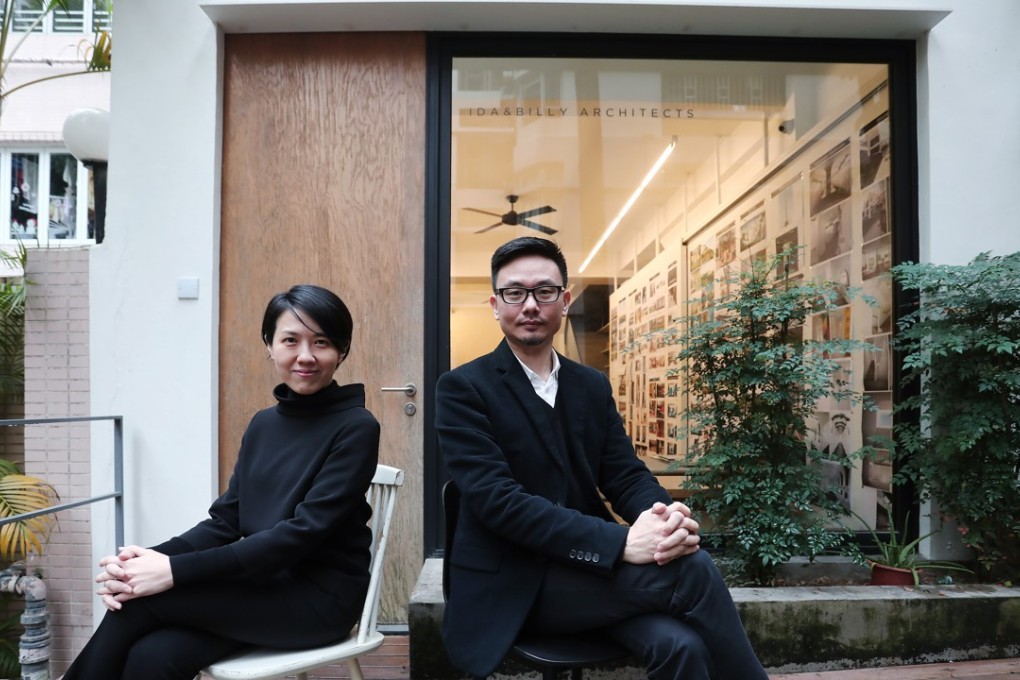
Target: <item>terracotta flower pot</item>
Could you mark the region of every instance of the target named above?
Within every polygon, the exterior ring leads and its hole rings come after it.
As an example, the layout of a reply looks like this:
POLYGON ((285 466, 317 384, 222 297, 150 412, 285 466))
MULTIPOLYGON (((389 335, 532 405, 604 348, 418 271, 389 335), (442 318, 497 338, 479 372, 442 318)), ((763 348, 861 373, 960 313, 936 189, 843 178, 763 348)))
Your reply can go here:
POLYGON ((884 585, 913 586, 915 583, 912 570, 893 567, 872 562, 871 585, 884 585))

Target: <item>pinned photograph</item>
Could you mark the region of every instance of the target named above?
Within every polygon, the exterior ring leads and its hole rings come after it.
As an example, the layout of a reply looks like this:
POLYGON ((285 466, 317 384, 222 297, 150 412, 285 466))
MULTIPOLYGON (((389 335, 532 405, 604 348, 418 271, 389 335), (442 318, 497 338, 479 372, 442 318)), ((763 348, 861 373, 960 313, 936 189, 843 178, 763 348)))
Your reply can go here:
POLYGON ((850 251, 851 245, 851 218, 849 212, 850 201, 848 201, 827 209, 811 219, 812 232, 811 255, 810 261, 813 266, 850 251))
POLYGON ((862 279, 867 280, 883 274, 890 270, 892 261, 891 237, 887 235, 879 239, 864 245, 862 251, 862 279))
POLYGON ((891 389, 892 379, 892 366, 889 334, 868 338, 867 341, 876 347, 876 351, 865 352, 865 368, 863 380, 863 387, 865 392, 884 392, 891 389))
POLYGON ((862 189, 868 186, 877 179, 881 179, 889 175, 890 156, 890 147, 889 143, 890 131, 887 111, 860 130, 860 180, 862 189))
POLYGON ((870 326, 871 334, 889 333, 892 329, 892 282, 889 273, 863 280, 861 290, 862 296, 874 302, 869 307, 871 319, 870 326))
POLYGON ((800 260, 799 237, 797 227, 783 233, 775 239, 776 254, 778 255, 787 251, 792 251, 776 266, 785 267, 785 273, 790 274, 797 273, 800 269, 800 260))
POLYGON ((718 265, 721 266, 728 264, 734 260, 736 256, 735 229, 731 228, 724 231, 718 236, 717 243, 718 265))
POLYGON ((836 296, 832 303, 839 307, 849 304, 849 290, 851 286, 851 259, 849 254, 848 254, 832 260, 828 263, 826 280, 835 283, 836 291, 836 296))
POLYGON ((766 229, 765 213, 761 212, 753 216, 742 224, 740 228, 740 248, 741 252, 745 251, 765 239, 766 229))
POLYGON ((848 198, 851 194, 851 168, 850 143, 848 138, 832 149, 827 154, 811 165, 809 174, 810 182, 809 198, 810 202, 810 214, 814 216, 832 206, 848 198))
POLYGON ((872 185, 863 191, 861 207, 862 241, 869 242, 890 232, 889 180, 886 178, 872 185))

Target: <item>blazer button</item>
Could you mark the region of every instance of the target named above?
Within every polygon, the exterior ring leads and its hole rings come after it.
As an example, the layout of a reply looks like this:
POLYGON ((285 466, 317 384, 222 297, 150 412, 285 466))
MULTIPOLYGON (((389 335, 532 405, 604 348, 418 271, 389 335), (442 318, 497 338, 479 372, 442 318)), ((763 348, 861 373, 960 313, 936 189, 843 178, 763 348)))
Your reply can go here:
POLYGON ((590 552, 585 552, 584 556, 584 560, 588 562, 592 561, 592 553, 590 552))
POLYGON ((600 555, 597 552, 592 554, 592 562, 594 563, 598 563, 600 559, 600 555))
POLYGON ((576 550, 574 549, 570 549, 569 553, 569 557, 573 559, 576 555, 576 550))

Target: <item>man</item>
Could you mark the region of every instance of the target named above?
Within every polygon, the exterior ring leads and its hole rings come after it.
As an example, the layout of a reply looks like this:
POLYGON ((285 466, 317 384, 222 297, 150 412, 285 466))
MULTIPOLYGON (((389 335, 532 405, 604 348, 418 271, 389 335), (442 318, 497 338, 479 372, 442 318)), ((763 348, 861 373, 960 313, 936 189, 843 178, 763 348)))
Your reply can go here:
POLYGON ((565 259, 554 242, 526 236, 503 245, 492 255, 492 309, 505 337, 495 351, 443 375, 437 383, 437 433, 449 474, 462 495, 457 528, 450 556, 450 591, 444 621, 444 641, 452 663, 478 678, 494 671, 521 631, 559 634, 601 628, 645 662, 649 677, 689 680, 767 680, 767 676, 752 651, 730 595, 710 557, 699 549, 698 526, 687 507, 672 500, 636 455, 621 422, 606 376, 558 355, 551 346, 570 305, 565 259), (600 493, 629 525, 619 524, 608 511, 600 493))

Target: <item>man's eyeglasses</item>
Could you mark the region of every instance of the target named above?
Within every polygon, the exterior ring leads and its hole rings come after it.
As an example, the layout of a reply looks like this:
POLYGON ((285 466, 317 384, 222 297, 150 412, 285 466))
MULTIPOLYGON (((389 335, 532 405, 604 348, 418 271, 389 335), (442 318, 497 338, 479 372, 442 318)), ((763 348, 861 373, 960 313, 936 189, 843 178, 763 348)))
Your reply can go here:
POLYGON ((549 304, 557 301, 566 287, 549 285, 531 288, 517 287, 510 287, 497 289, 496 292, 506 304, 517 305, 524 304, 529 294, 533 296, 536 302, 540 304, 549 304))

